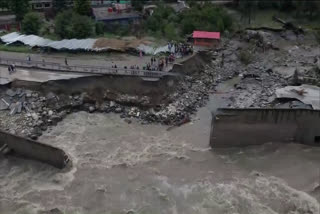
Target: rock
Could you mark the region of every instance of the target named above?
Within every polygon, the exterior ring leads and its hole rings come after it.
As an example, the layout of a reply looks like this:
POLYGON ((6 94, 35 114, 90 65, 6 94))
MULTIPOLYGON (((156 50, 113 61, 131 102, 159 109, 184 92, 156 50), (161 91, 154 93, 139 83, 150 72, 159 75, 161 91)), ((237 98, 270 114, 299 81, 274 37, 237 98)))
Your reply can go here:
POLYGON ((56 98, 56 95, 54 93, 50 92, 46 95, 46 99, 50 100, 56 98))
POLYGON ((52 116, 53 115, 53 111, 51 110, 48 111, 48 116, 52 116))
POLYGON ((10 106, 10 115, 15 115, 16 114, 18 109, 17 108, 17 104, 16 103, 12 103, 10 106))
POLYGON ((54 208, 54 209, 43 211, 38 211, 38 214, 62 214, 65 212, 63 212, 59 209, 58 208, 54 208))
POLYGON ((7 104, 9 103, 7 103, 1 99, 0 100, 0 110, 4 110, 8 109, 10 105, 7 104))
POLYGON ((51 123, 54 125, 55 125, 63 119, 59 116, 55 115, 54 114, 51 118, 52 123, 51 121, 51 123))
POLYGON ((38 138, 38 136, 34 134, 30 134, 29 137, 30 138, 33 140, 37 140, 38 138))
POLYGON ((89 108, 89 112, 92 113, 96 110, 94 106, 90 106, 89 108))
POLYGON ((48 130, 47 129, 47 126, 43 125, 42 127, 41 125, 41 130, 44 131, 48 130))
POLYGON ((116 103, 114 101, 110 101, 110 107, 114 107, 116 103))
POLYGON ((122 112, 122 108, 120 107, 118 107, 115 109, 115 113, 121 113, 122 112))
POLYGON ((6 92, 7 95, 11 97, 13 97, 17 94, 16 91, 11 90, 13 89, 8 89, 6 92))
POLYGON ((22 103, 21 102, 17 102, 16 106, 17 110, 17 113, 21 113, 22 109, 22 103))
POLYGON ((39 119, 39 117, 37 113, 31 113, 31 118, 32 116, 33 120, 38 121, 39 119))
POLYGON ((37 137, 41 136, 42 132, 42 130, 38 127, 36 127, 31 130, 31 134, 34 135, 39 136, 37 137))
POLYGON ((133 122, 129 119, 127 118, 123 120, 127 123, 130 124, 133 122))
POLYGON ((44 122, 42 120, 38 120, 37 123, 38 126, 41 126, 44 122))
POLYGON ((33 92, 32 95, 33 98, 38 98, 39 96, 40 95, 36 92, 33 92))
POLYGON ((22 93, 22 89, 21 88, 17 88, 16 91, 16 95, 20 95, 22 93))
POLYGON ((32 94, 33 92, 29 90, 26 90, 25 93, 27 98, 31 98, 32 96, 32 94))

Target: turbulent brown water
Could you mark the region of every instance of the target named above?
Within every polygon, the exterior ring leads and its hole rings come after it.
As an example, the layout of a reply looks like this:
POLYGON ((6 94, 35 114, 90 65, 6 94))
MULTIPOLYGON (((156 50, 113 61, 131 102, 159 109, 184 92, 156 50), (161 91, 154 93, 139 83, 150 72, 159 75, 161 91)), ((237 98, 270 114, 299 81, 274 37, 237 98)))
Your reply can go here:
POLYGON ((219 149, 209 149, 210 111, 228 102, 223 98, 229 96, 225 93, 231 88, 225 85, 219 89, 223 92, 213 96, 207 106, 199 110, 192 123, 166 132, 167 127, 158 125, 140 125, 136 120, 131 124, 126 123, 116 114, 90 114, 83 112, 70 115, 58 125, 41 137, 41 141, 64 149, 72 157, 73 165, 71 170, 62 172, 43 164, 11 158, 0 160, 0 213, 35 213, 40 210, 49 210, 56 207, 68 213, 109 213, 192 214, 196 213, 243 214, 286 214, 319 213, 319 194, 315 189, 319 184, 320 149, 296 144, 269 143, 265 145, 245 148, 219 149))

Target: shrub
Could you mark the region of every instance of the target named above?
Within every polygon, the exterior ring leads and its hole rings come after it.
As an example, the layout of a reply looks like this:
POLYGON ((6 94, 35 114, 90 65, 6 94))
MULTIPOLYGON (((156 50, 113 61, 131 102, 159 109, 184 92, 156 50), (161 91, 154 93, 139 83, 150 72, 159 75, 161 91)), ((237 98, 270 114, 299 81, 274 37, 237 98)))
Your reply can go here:
POLYGON ((164 30, 164 31, 166 38, 168 38, 170 40, 176 40, 178 36, 177 37, 177 33, 175 27, 173 23, 169 23, 171 24, 167 24, 164 30))
POLYGON ((42 25, 42 20, 40 16, 36 13, 32 12, 31 13, 27 13, 24 17, 23 21, 22 22, 22 32, 26 34, 39 34, 39 31, 42 25))
POLYGON ((104 23, 100 22, 96 22, 95 27, 95 29, 96 35, 100 35, 104 34, 105 30, 105 26, 104 23))
POLYGON ((62 38, 66 38, 70 39, 72 38, 76 38, 80 39, 89 37, 94 35, 94 24, 92 20, 87 16, 83 16, 75 13, 69 10, 70 11, 65 11, 57 15, 55 21, 55 30, 56 34, 62 38))
POLYGON ((72 33, 73 31, 72 37, 75 38, 80 39, 87 38, 94 35, 94 24, 92 20, 89 17, 76 14, 73 14, 72 19, 72 33))
POLYGON ((252 53, 248 50, 244 50, 240 51, 240 52, 238 56, 239 60, 244 64, 247 65, 251 63, 253 59, 253 57, 252 53))
POLYGON ((71 38, 72 36, 72 30, 71 26, 72 22, 72 15, 73 15, 72 11, 68 10, 70 11, 66 11, 59 13, 58 14, 55 19, 55 33, 62 38, 71 38))

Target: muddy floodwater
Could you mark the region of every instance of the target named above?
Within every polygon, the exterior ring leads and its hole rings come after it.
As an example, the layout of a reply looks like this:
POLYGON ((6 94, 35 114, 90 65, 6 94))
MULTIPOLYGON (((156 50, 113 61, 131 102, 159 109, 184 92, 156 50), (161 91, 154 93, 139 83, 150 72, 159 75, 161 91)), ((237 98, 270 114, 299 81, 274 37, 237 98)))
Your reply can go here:
POLYGON ((319 213, 319 181, 320 149, 297 144, 283 144, 274 142, 260 146, 226 149, 210 149, 209 142, 211 111, 228 104, 228 92, 233 89, 226 84, 219 88, 217 93, 213 94, 206 107, 199 109, 192 122, 167 132, 168 127, 159 125, 140 125, 136 120, 129 124, 115 114, 92 114, 81 112, 72 114, 42 136, 40 141, 62 148, 70 155, 73 165, 71 169, 60 171, 43 164, 11 158, 0 160, 0 213, 35 213, 56 208, 67 213, 107 213, 190 214, 211 214, 215 213, 224 214, 286 214, 319 213))

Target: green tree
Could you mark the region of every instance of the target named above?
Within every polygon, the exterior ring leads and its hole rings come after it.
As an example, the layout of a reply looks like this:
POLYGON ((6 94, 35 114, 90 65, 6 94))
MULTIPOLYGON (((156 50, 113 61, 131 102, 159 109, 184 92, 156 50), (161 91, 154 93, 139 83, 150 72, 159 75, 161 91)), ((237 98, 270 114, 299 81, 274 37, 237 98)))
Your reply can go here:
POLYGON ((242 16, 247 18, 248 22, 248 24, 251 24, 253 14, 256 8, 257 4, 257 2, 256 1, 248 0, 241 0, 239 3, 240 11, 242 12, 242 16))
POLYGON ((166 25, 164 29, 164 31, 166 38, 168 38, 170 40, 176 40, 177 38, 177 34, 175 25, 172 23, 170 23, 166 25))
POLYGON ((304 10, 306 11, 309 18, 313 18, 315 14, 316 15, 318 12, 319 14, 319 8, 320 10, 319 3, 320 2, 312 1, 304 1, 304 10))
POLYGON ((87 38, 93 35, 94 33, 94 24, 92 20, 88 17, 87 16, 83 16, 76 14, 75 13, 72 17, 72 27, 73 37, 76 38, 80 39, 87 38))
POLYGON ((72 38, 76 38, 80 39, 89 37, 93 35, 94 35, 94 22, 87 16, 83 16, 73 12, 70 10, 59 13, 56 17, 55 20, 55 30, 56 34, 62 38, 66 38, 70 39, 72 38))
POLYGON ((53 7, 56 12, 61 12, 63 10, 67 9, 67 0, 53 0, 53 7))
POLYGON ((72 36, 72 18, 73 14, 71 10, 67 10, 69 11, 66 11, 58 13, 55 19, 55 33, 62 38, 71 38, 72 36))
POLYGON ((26 34, 33 34, 37 35, 38 34, 40 29, 42 25, 42 20, 40 16, 36 13, 32 12, 25 14, 23 21, 22 22, 22 32, 26 34))
POLYGON ((79 14, 80 15, 90 15, 91 13, 91 8, 90 1, 88 0, 74 0, 74 8, 75 12, 79 14))
POLYGON ((105 24, 102 22, 96 22, 95 25, 95 29, 96 35, 100 35, 104 34, 105 30, 105 24))
POLYGON ((9 0, 8 3, 9 9, 16 15, 16 19, 19 21, 21 21, 26 13, 28 12, 29 8, 29 0, 9 0))
POLYGON ((8 0, 0 0, 0 8, 3 9, 8 9, 9 7, 9 5, 8 0))
POLYGON ((146 0, 131 0, 132 5, 134 8, 135 9, 139 11, 141 11, 142 10, 144 5, 146 2, 146 0))

